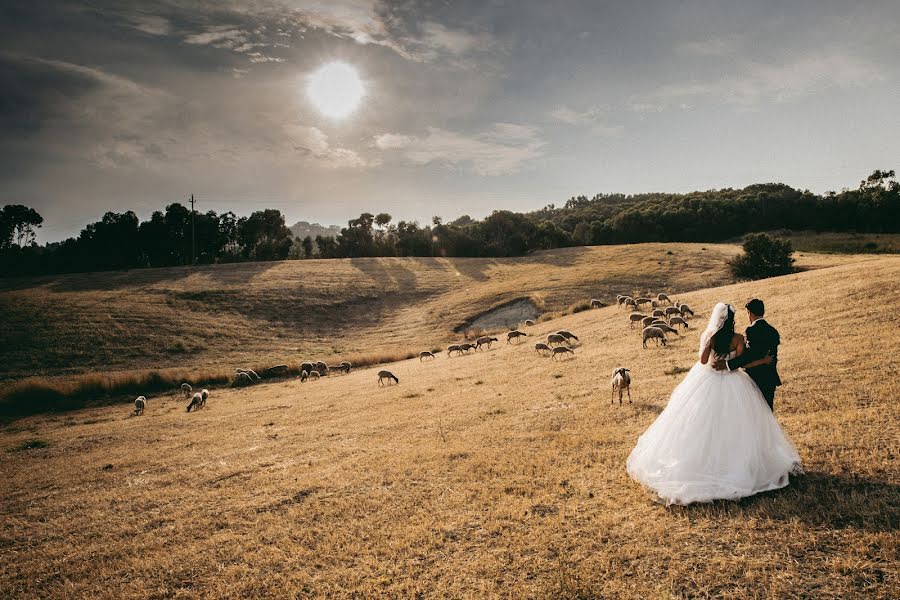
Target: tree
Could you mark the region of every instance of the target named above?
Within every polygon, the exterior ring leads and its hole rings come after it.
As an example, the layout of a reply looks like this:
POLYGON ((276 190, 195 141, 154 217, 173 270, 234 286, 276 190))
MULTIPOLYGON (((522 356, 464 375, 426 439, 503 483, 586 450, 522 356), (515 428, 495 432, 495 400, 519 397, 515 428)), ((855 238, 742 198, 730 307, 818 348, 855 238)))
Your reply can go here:
POLYGON ((793 273, 793 249, 790 240, 780 240, 763 233, 758 234, 751 234, 746 237, 743 246, 744 253, 733 258, 729 263, 732 274, 739 279, 749 279, 753 280, 793 273))
POLYGON ((303 253, 304 258, 308 259, 312 258, 313 253, 313 249, 314 243, 311 236, 307 235, 301 242, 303 253))
POLYGON ((22 205, 6 205, 0 212, 0 249, 8 249, 14 245, 22 248, 33 245, 35 241, 35 228, 40 228, 43 222, 42 216, 33 209, 22 205))
POLYGON ((290 230, 285 224, 284 216, 277 209, 267 209, 262 211, 255 211, 249 217, 238 220, 238 236, 243 249, 244 256, 251 259, 264 261, 271 260, 284 260, 288 256, 293 240, 293 236, 290 230))

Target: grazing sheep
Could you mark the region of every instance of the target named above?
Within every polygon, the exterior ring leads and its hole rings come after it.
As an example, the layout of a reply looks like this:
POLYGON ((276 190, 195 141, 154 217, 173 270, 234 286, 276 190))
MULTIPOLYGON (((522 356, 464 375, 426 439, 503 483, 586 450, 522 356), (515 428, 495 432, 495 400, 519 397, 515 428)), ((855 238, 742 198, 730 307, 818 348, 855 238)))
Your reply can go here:
POLYGON ((655 317, 651 316, 646 316, 641 320, 642 328, 645 328, 649 326, 655 319, 655 317))
POLYGON ((191 397, 192 393, 193 393, 191 385, 187 383, 183 383, 181 386, 181 391, 182 395, 186 398, 191 397))
POLYGON ((669 319, 669 325, 672 326, 678 325, 682 325, 686 328, 689 328, 687 321, 683 318, 679 316, 674 316, 669 319))
POLYGON ((590 302, 590 307, 593 308, 601 308, 606 306, 606 304, 600 300, 598 299, 591 299, 590 302))
POLYGON ((623 390, 627 392, 629 403, 632 402, 630 395, 631 378, 629 374, 629 369, 619 367, 615 370, 612 376, 611 382, 612 386, 611 404, 614 403, 614 398, 616 391, 618 391, 620 406, 622 403, 623 390))
POLYGON ((669 324, 665 321, 660 319, 656 319, 652 322, 651 322, 649 326, 667 325, 669 324))
POLYGON ((304 371, 304 370, 308 372, 312 371, 314 368, 314 363, 310 362, 302 362, 299 367, 300 371, 304 371))
POLYGON ((377 373, 378 377, 378 381, 379 385, 383 385, 383 380, 387 379, 390 386, 390 380, 392 380, 396 383, 399 383, 399 379, 395 375, 389 371, 385 370, 382 370, 377 373))
POLYGON ((328 375, 328 366, 325 362, 321 361, 317 361, 315 365, 315 369, 322 375, 328 375))
POLYGON ((342 366, 338 365, 328 365, 326 369, 330 372, 335 371, 339 371, 343 372, 342 366))
POLYGON ((146 404, 147 400, 145 396, 140 396, 135 399, 135 405, 134 415, 142 415, 144 411, 146 404))
POLYGON ((477 348, 475 344, 467 343, 462 343, 464 344, 460 344, 459 349, 460 353, 464 352, 467 353, 471 350, 476 349, 478 349, 477 348))
POLYGON ((350 372, 352 368, 352 363, 348 361, 342 361, 339 366, 339 368, 342 372, 346 373, 350 373, 350 372))
POLYGON ((649 298, 645 297, 639 297, 634 300, 634 301, 637 305, 648 304, 649 304, 653 301, 649 298))
POLYGON ((660 293, 658 294, 657 295, 657 301, 661 303, 664 302, 671 304, 672 302, 668 295, 664 293, 660 293))
POLYGON ((498 339, 494 337, 487 336, 483 336, 476 339, 475 350, 479 350, 482 346, 486 346, 490 348, 492 343, 498 341, 498 339))
POLYGON ((305 370, 301 370, 299 377, 300 381, 303 382, 307 381, 309 377, 309 371, 305 370))
POLYGON ((315 370, 310 371, 309 374, 310 379, 314 380, 318 380, 320 377, 320 372, 314 369, 315 370))
POLYGON ((630 324, 630 328, 633 328, 634 323, 642 321, 645 317, 642 313, 634 312, 629 315, 630 324))
POLYGON ((525 326, 532 326, 536 323, 534 321, 529 319, 530 320, 526 320, 524 323, 525 326))
POLYGON ((579 341, 578 337, 570 332, 566 330, 562 330, 557 332, 557 334, 562 336, 567 339, 565 340, 574 339, 575 341, 579 341))
POLYGON ((192 397, 191 401, 187 407, 187 412, 191 412, 192 409, 199 409, 203 401, 200 393, 194 393, 192 397))
POLYGON ((507 333, 507 343, 510 344, 512 340, 527 336, 527 334, 518 330, 513 330, 507 333))
POLYGON ((235 375, 234 380, 232 385, 235 387, 239 387, 253 384, 253 380, 250 375, 244 372, 237 372, 235 375))
POLYGON ((535 346, 535 352, 539 354, 541 354, 545 351, 552 354, 552 349, 547 344, 541 343, 536 343, 535 346))
POLYGON ((425 360, 428 359, 435 359, 435 357, 433 353, 429 351, 423 351, 419 353, 419 356, 420 362, 425 360))
POLYGON ((694 313, 687 304, 682 304, 678 307, 682 317, 686 315, 687 314, 691 314, 689 315, 694 316, 694 313))
POLYGON ((652 315, 654 317, 665 317, 665 311, 661 309, 657 309, 653 310, 652 315))
POLYGON ((205 404, 210 394, 209 390, 204 388, 200 391, 201 397, 201 407, 205 407, 205 404))
POLYGON ((629 297, 628 297, 623 300, 623 305, 626 307, 631 307, 636 310, 638 309, 638 306, 635 300, 629 297))
POLYGON ((679 307, 683 304, 679 301, 675 301, 673 305, 676 308, 681 308, 679 307))
POLYGON ((568 353, 574 355, 574 350, 566 346, 559 346, 552 349, 551 359, 556 360, 556 356, 564 355, 568 353))
POLYGON ((666 333, 675 333, 676 335, 680 335, 678 331, 674 328, 664 323, 662 323, 658 325, 652 325, 656 327, 657 327, 666 333))
POLYGON ((250 378, 251 382, 257 382, 261 380, 261 378, 256 372, 251 369, 236 369, 236 373, 241 373, 245 374, 250 378))
POLYGON ((678 308, 674 306, 669 306, 671 307, 667 307, 664 311, 665 316, 676 315, 680 314, 680 312, 678 308))
POLYGON ((616 297, 616 301, 620 306, 623 300, 626 296, 621 294, 617 294, 616 297))
POLYGON ((461 352, 459 344, 453 344, 448 346, 447 351, 449 357, 453 351, 459 353, 461 352))
POLYGON ((650 339, 654 339, 658 347, 660 343, 665 347, 667 340, 665 334, 662 330, 656 327, 648 327, 642 330, 642 344, 643 348, 647 348, 646 342, 650 339))
POLYGON ((549 334, 547 340, 548 346, 553 346, 554 344, 558 346, 565 344, 566 338, 559 334, 549 334))

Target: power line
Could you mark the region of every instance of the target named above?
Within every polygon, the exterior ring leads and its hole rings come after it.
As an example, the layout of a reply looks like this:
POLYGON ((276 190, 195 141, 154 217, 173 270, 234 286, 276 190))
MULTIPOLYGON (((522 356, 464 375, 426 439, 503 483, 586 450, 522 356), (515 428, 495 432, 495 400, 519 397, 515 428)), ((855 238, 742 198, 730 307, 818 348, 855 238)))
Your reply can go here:
POLYGON ((192 236, 192 259, 191 266, 195 265, 196 261, 196 252, 195 229, 195 211, 194 207, 195 203, 194 196, 195 195, 191 194, 190 202, 191 206, 191 214, 192 236))

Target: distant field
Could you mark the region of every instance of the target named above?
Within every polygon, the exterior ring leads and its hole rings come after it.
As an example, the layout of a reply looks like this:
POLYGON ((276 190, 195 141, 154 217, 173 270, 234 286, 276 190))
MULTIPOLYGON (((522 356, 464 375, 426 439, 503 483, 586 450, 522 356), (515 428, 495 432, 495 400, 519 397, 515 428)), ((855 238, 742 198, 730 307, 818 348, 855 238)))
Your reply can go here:
MULTIPOLYGON (((850 257, 838 266, 757 282, 677 294, 698 312, 689 329, 665 348, 641 349, 639 333, 629 328, 624 310, 609 306, 530 326, 527 341, 466 356, 389 364, 401 384, 379 388, 372 368, 302 384, 296 380, 214 391, 207 409, 187 415, 184 400, 170 396, 151 397, 145 417, 129 417, 130 404, 25 418, 0 428, 0 523, 0 596, 66 598, 272 597, 635 598, 896 598, 900 583, 900 343, 891 324, 900 312, 900 257, 850 257), (624 473, 625 458, 694 360, 710 307, 719 299, 739 303, 751 296, 762 296, 783 339, 779 366, 786 384, 776 394, 775 413, 798 448, 807 471, 787 488, 738 502, 663 509, 624 473), (533 342, 562 327, 580 336, 573 359, 556 361, 534 355, 533 342), (610 405, 609 375, 617 365, 632 368, 634 404, 610 405)), ((611 251, 647 270, 672 273, 665 260, 682 261, 680 286, 697 285, 721 271, 685 266, 705 255, 682 248, 673 257, 630 247, 592 250, 586 267, 583 254, 558 253, 552 269, 534 259, 515 269, 461 267, 458 288, 434 268, 405 270, 420 289, 446 286, 458 309, 447 315, 427 293, 389 322, 408 324, 402 340, 421 345, 418 333, 446 325, 505 296, 552 288, 561 305, 604 283, 611 251), (480 281, 505 291, 464 301, 480 281), (582 287, 578 280, 593 272, 596 277, 582 287)), ((197 290, 215 277, 203 272, 175 282, 144 282, 145 287, 82 291, 127 303, 197 290)), ((265 298, 273 279, 293 281, 301 298, 305 278, 270 277, 305 265, 283 264, 245 278, 265 298)), ((396 289, 399 271, 387 266, 352 280, 377 279, 396 289)), ((345 275, 358 268, 346 263, 329 272, 345 275)))
POLYGON ((789 239, 797 252, 855 254, 900 254, 900 234, 830 233, 802 232, 782 231, 784 232, 772 232, 772 235, 785 239, 789 239))
MULTIPOLYGON (((595 296, 610 301, 616 293, 655 290, 679 292, 720 285, 730 280, 724 261, 740 250, 734 245, 642 244, 564 249, 510 259, 385 258, 254 263, 96 273, 20 279, 0 279, 0 310, 5 317, 0 333, 0 380, 154 369, 173 369, 228 373, 236 366, 290 363, 317 356, 327 360, 355 355, 415 350, 440 346, 456 336, 453 331, 494 306, 520 298, 532 299, 544 312, 560 311, 572 303, 595 296)), ((843 262, 849 257, 805 256, 798 263, 810 269, 843 262)))

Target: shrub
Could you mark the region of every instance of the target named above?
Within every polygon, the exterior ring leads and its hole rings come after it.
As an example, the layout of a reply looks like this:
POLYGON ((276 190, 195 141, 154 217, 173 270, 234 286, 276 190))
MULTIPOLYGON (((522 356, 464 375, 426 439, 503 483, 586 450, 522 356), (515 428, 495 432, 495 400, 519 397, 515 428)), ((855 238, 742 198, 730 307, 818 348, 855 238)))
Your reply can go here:
POLYGON ((793 248, 790 240, 781 240, 762 233, 748 235, 745 239, 743 246, 744 253, 735 257, 728 262, 733 276, 738 279, 753 280, 788 274, 794 271, 793 248))

